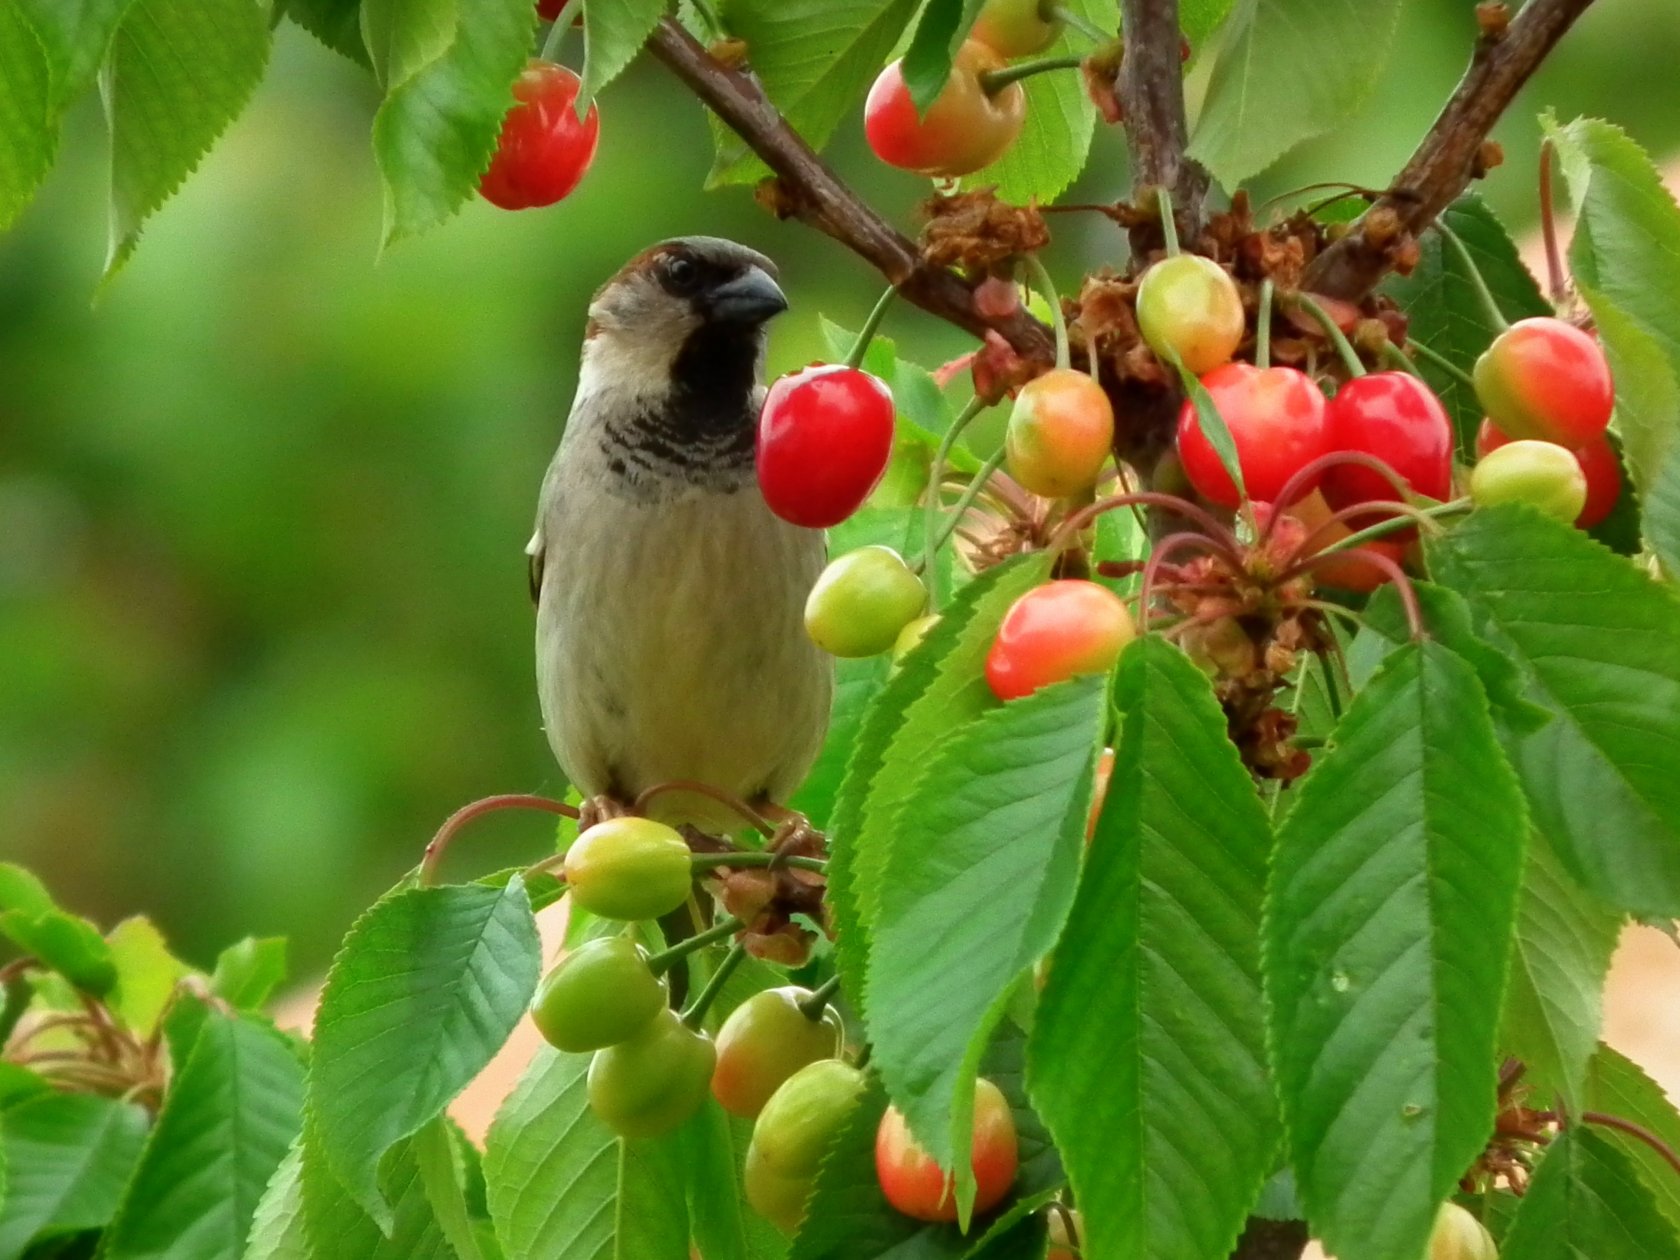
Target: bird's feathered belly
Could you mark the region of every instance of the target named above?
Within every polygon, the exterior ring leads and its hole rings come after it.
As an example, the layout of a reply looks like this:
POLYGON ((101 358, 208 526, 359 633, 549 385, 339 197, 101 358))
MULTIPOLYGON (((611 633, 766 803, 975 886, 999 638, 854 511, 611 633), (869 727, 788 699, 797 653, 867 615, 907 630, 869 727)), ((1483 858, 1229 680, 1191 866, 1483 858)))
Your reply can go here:
MULTIPOLYGON (((824 562, 823 536, 773 518, 750 482, 733 493, 695 488, 645 504, 616 497, 596 485, 571 485, 543 523, 544 549, 537 647, 541 705, 550 742, 561 765, 583 792, 629 799, 658 782, 696 779, 739 795, 784 800, 799 785, 822 744, 832 695, 832 665, 803 632, 802 605, 824 562)), ((715 815, 686 819, 715 829, 723 821, 715 815)))

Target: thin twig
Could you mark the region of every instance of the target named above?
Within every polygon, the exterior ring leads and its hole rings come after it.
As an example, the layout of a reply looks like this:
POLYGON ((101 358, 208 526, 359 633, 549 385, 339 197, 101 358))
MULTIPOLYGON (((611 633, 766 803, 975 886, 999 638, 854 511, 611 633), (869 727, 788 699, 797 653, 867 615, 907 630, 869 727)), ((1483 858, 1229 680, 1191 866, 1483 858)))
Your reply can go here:
POLYGON ((1580 1118, 1587 1123, 1615 1129, 1634 1137, 1647 1145, 1663 1158, 1676 1172, 1680 1174, 1680 1155, 1661 1138, 1650 1130, 1634 1122, 1618 1116, 1592 1111, 1583 1111, 1580 1118))
POLYGON ((503 794, 479 799, 459 809, 442 824, 427 845, 418 871, 418 883, 424 887, 433 883, 447 847, 465 826, 483 815, 509 808, 520 808, 538 810, 576 819, 579 811, 561 801, 529 794, 503 794))

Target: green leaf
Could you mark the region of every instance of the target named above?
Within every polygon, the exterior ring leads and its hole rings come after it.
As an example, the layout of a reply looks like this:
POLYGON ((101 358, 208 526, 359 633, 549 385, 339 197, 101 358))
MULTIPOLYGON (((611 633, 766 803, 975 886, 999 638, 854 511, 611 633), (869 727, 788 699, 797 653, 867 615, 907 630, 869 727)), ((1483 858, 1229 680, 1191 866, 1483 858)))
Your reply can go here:
POLYGON ((412 889, 385 897, 352 927, 327 979, 316 1021, 309 1094, 323 1154, 352 1197, 383 1226, 392 1218, 378 1186, 377 1168, 385 1151, 432 1119, 491 1059, 522 1016, 538 979, 542 952, 522 883, 514 878, 502 891, 474 885, 412 889))
POLYGON ((503 120, 513 102, 511 87, 529 55, 536 17, 530 0, 458 0, 457 20, 449 47, 403 81, 392 84, 374 122, 374 149, 385 184, 385 246, 448 220, 473 192, 492 155, 503 120))
MULTIPOLYGON (((1051 202, 1071 185, 1086 163, 1097 115, 1077 68, 1034 75, 1022 83, 1026 93, 1026 118, 1021 134, 997 162, 964 179, 964 187, 996 187, 1000 198, 1023 204, 1036 198, 1041 204, 1051 202)), ((1068 0, 1067 7, 1105 30, 1118 27, 1117 0, 1068 0)), ((1060 56, 1089 51, 1089 39, 1068 28, 1043 55, 1060 56)))
POLYGON ((902 64, 904 80, 916 109, 924 113, 942 91, 950 76, 955 52, 967 36, 985 0, 928 0, 922 11, 902 64))
POLYGON ((302 1174, 303 1146, 301 1138, 294 1142, 271 1178, 255 1210, 243 1260, 311 1260, 305 1219, 301 1178, 302 1174))
POLYGON ((1400 6, 1398 0, 1242 0, 1231 14, 1200 115, 1191 136, 1189 155, 1204 164, 1227 189, 1233 190, 1302 142, 1326 133, 1362 106, 1379 79, 1393 41, 1400 6))
POLYGON ((855 741, 830 822, 829 898, 837 929, 835 956, 845 992, 861 1007, 865 999, 872 927, 878 906, 887 854, 893 840, 892 819, 914 790, 931 742, 997 703, 983 677, 983 663, 1002 617, 1016 598, 1044 579, 1048 562, 1034 554, 994 568, 957 592, 916 650, 907 655, 869 706, 855 741))
POLYGON ((1106 714, 1105 678, 1087 675, 991 709, 955 731, 949 731, 890 825, 894 838, 883 869, 865 1002, 876 1067, 917 1137, 941 1164, 956 1169, 958 1204, 971 1201, 972 1083, 982 1052, 1001 1016, 1012 984, 1051 946, 1073 897, 1098 744, 1106 714))
POLYGON ((585 61, 577 107, 581 111, 632 62, 664 14, 666 0, 617 0, 613 3, 584 6, 585 61))
POLYGON ((1235 4, 1235 0, 1183 0, 1180 6, 1180 27, 1186 39, 1190 42, 1193 54, 1199 53, 1204 42, 1212 36, 1226 20, 1235 4))
POLYGON ((1680 782, 1670 771, 1680 760, 1680 599, 1576 530, 1521 506, 1479 510, 1427 547, 1433 573, 1469 601, 1479 632, 1517 662, 1527 679, 1529 699, 1556 713, 1553 721, 1522 739, 1515 761, 1537 823, 1571 871, 1606 901, 1631 913, 1670 916, 1680 912, 1680 782))
MULTIPOLYGON (((751 68, 782 115, 814 149, 822 149, 842 119, 849 115, 883 65, 917 7, 916 0, 725 0, 717 6, 726 29, 748 45, 751 68)), ((718 151, 708 186, 756 183, 769 172, 734 133, 720 128, 718 151)))
POLYGON ((622 1142, 589 1111, 585 1090, 590 1056, 562 1054, 543 1046, 492 1124, 484 1160, 490 1211, 507 1260, 687 1260, 688 1238, 678 1143, 675 1138, 635 1143, 622 1142))
POLYGON ((457 1159, 457 1141, 446 1117, 440 1117, 421 1128, 412 1141, 420 1181, 440 1231, 459 1260, 483 1260, 466 1200, 464 1180, 467 1170, 457 1159))
POLYGON ((279 6, 286 16, 307 31, 325 46, 364 67, 371 69, 371 63, 360 33, 360 0, 279 0, 279 6))
POLYGON ((458 12, 457 0, 362 0, 359 13, 360 39, 376 77, 389 90, 399 86, 443 54, 454 41, 458 12))
POLYGON ((1247 499, 1246 483, 1234 439, 1211 394, 1196 375, 1188 370, 1173 350, 1169 349, 1166 357, 1178 374, 1182 388, 1194 406, 1199 428, 1212 447, 1241 498, 1247 499))
POLYGON ((146 1139, 147 1115, 139 1106, 90 1095, 54 1093, 33 1098, 6 1109, 0 1129, 8 1180, 5 1202, 0 1209, 0 1256, 20 1256, 31 1241, 101 1228, 111 1220, 146 1139))
POLYGON ((1591 532, 1611 546, 1604 534, 1629 508, 1629 499, 1637 499, 1638 528, 1671 579, 1680 574, 1680 455, 1672 433, 1680 422, 1680 376, 1665 356, 1659 342, 1623 312, 1582 286, 1583 295, 1596 307, 1597 330, 1611 367, 1616 386, 1616 422, 1629 438, 1623 442, 1624 491, 1610 517, 1591 532), (1635 466, 1628 450, 1628 440, 1643 450, 1641 462, 1635 466))
POLYGON ((1543 836, 1535 833, 1530 840, 1516 924, 1515 960, 1502 1021, 1500 1050, 1525 1062, 1528 1080, 1545 1100, 1560 1094, 1571 1111, 1581 1110, 1588 1062, 1594 1054, 1602 1019, 1602 992, 1622 923, 1621 916, 1601 904, 1566 874, 1543 836))
POLYGON ((1417 1260, 1430 1233, 1437 1206, 1483 1147, 1495 1114, 1496 1037, 1526 833, 1521 796, 1500 747, 1480 684, 1470 666, 1442 645, 1425 641, 1395 651, 1350 707, 1305 781, 1278 835, 1266 912, 1264 965, 1274 1067, 1300 1198, 1325 1249, 1349 1260, 1417 1260))
POLYGON ((44 50, 20 7, 0 4, 0 232, 9 227, 26 206, 51 167, 57 145, 57 119, 52 110, 50 73, 44 50))
POLYGON ((112 1005, 122 1024, 143 1036, 151 1035, 175 991, 177 983, 189 973, 187 966, 174 957, 161 933, 151 920, 143 916, 134 916, 119 923, 106 936, 116 974, 115 990, 112 1005))
POLYGON ((259 1010, 288 975, 287 940, 279 937, 247 937, 222 951, 218 956, 210 981, 212 991, 233 1007, 243 1010, 259 1010))
POLYGON ((109 282, 133 253, 143 224, 172 195, 250 98, 265 71, 271 38, 267 13, 251 0, 136 0, 119 26, 105 75, 104 94, 111 133, 112 169, 110 244, 103 281, 109 282))
POLYGON ((32 917, 47 914, 60 908, 39 878, 25 868, 16 864, 0 862, 0 910, 21 912, 32 917))
MULTIPOLYGON (((1608 1045, 1600 1045, 1589 1066, 1586 1095, 1588 1108, 1632 1121, 1652 1132, 1672 1150, 1680 1150, 1680 1115, 1664 1091, 1639 1066, 1608 1045)), ((1631 1160, 1672 1226, 1680 1229, 1680 1179, 1668 1161, 1648 1144, 1618 1129, 1600 1126, 1594 1131, 1631 1160)))
POLYGON ((120 1209, 105 1238, 101 1255, 111 1260, 240 1260, 260 1198, 301 1127, 303 1068, 279 1033, 250 1019, 210 1013, 200 1031, 191 1054, 170 1085, 166 1100, 120 1209))
POLYGON ((52 108, 55 128, 58 114, 92 84, 111 47, 114 34, 134 0, 15 0, 17 10, 32 27, 46 58, 50 73, 52 108))
POLYGON ((1052 961, 1030 1045, 1033 1096, 1055 1135, 1084 1219, 1091 1254, 1150 1256, 1154 1260, 1197 1260, 1231 1253, 1256 1194, 1273 1167, 1279 1133, 1266 1063, 1260 975, 1259 915, 1271 838, 1267 814, 1226 731, 1227 722, 1206 678, 1175 646, 1151 635, 1126 648, 1114 687, 1122 722, 1113 773, 1073 908, 1052 961))
POLYGON ((56 909, 37 914, 24 910, 13 910, 0 914, 0 933, 79 989, 95 996, 104 996, 116 985, 117 974, 110 947, 92 924, 84 919, 56 909))
MULTIPOLYGON (((460 1260, 440 1227, 418 1166, 414 1139, 403 1139, 387 1153, 379 1168, 379 1188, 392 1213, 388 1234, 353 1201, 325 1163, 313 1122, 306 1118, 300 1182, 308 1255, 336 1260, 460 1260)), ((428 1123, 443 1124, 441 1118, 428 1123)))
POLYGON ((694 1248, 708 1260, 785 1260, 789 1243, 776 1228, 761 1218, 747 1205, 742 1191, 745 1159, 753 1128, 753 1122, 731 1116, 711 1100, 676 1135, 682 1149, 677 1164, 682 1170, 694 1248))
POLYGON ((1548 1147, 1499 1252, 1503 1260, 1674 1260, 1680 1253, 1680 1240, 1625 1156, 1594 1129, 1577 1127, 1560 1134, 1548 1147))
MULTIPOLYGON (((1437 232, 1426 232, 1419 238, 1420 260, 1409 276, 1389 276, 1382 289, 1400 305, 1408 320, 1407 338, 1424 345, 1467 373, 1500 330, 1491 321, 1461 255, 1437 232)), ((1476 194, 1465 194, 1444 211, 1441 219, 1463 242, 1507 321, 1552 313, 1552 309, 1501 223, 1476 194)), ((1472 457, 1475 434, 1484 414, 1472 388, 1420 355, 1417 366, 1452 416, 1460 451, 1472 457)))

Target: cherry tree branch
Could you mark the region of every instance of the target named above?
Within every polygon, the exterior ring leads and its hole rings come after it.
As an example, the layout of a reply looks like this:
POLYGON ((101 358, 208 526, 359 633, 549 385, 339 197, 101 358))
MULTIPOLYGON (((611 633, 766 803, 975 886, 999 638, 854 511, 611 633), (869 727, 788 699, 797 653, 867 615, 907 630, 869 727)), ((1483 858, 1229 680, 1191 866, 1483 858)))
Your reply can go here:
MULTIPOLYGON (((1209 181, 1205 169, 1185 156, 1188 134, 1183 86, 1183 55, 1178 0, 1121 0, 1124 51, 1117 85, 1130 154, 1134 195, 1141 202, 1144 189, 1158 186, 1171 192, 1180 235, 1192 242, 1201 227, 1202 207, 1209 181)), ((1140 243, 1134 234, 1134 250, 1140 243)))
POLYGON ((655 57, 750 146, 778 177, 785 210, 859 254, 915 305, 978 336, 995 329, 1020 355, 1049 362, 1055 353, 1048 328, 1021 309, 999 318, 986 318, 975 309, 971 286, 953 271, 926 263, 916 246, 838 178, 780 114, 753 78, 718 61, 674 19, 666 16, 655 29, 648 46, 655 57))
POLYGON ((1406 240, 1424 230, 1479 175, 1482 146, 1499 118, 1558 41, 1591 4, 1593 0, 1529 0, 1514 19, 1508 19, 1503 5, 1484 4, 1477 7, 1482 28, 1469 69, 1404 169, 1352 231, 1317 258, 1307 270, 1303 288, 1343 299, 1358 299, 1375 286, 1392 266, 1406 240))

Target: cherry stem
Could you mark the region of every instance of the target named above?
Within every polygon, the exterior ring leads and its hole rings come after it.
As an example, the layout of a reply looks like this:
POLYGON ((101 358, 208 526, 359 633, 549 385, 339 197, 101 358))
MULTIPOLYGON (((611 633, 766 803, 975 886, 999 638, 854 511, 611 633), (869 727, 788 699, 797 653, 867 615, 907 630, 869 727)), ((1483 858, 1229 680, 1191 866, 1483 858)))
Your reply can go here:
POLYGON ((852 369, 860 369, 875 333, 879 328, 897 292, 896 286, 889 285, 880 296, 858 333, 852 348, 845 362, 845 366, 852 369))
POLYGON ((691 859, 694 869, 702 870, 720 866, 745 868, 754 867, 783 868, 789 867, 820 872, 826 871, 827 863, 821 859, 763 851, 729 851, 731 852, 697 854, 691 859))
POLYGON ((836 975, 825 982, 799 1003, 799 1011, 811 1022, 820 1022, 829 1004, 831 998, 840 990, 840 977, 836 975))
POLYGON ((1464 387, 1473 390, 1475 386, 1473 376, 1421 341, 1409 340, 1407 344, 1411 354, 1421 357, 1450 376, 1464 387))
POLYGON ((1039 7, 1041 19, 1059 22, 1078 31, 1099 44, 1112 43, 1116 38, 1115 32, 1106 32, 1081 14, 1064 5, 1051 3, 1041 3, 1039 7))
POLYGON ((479 817, 505 809, 531 809, 576 819, 579 811, 561 801, 530 794, 501 794, 480 799, 463 807, 447 818, 427 844, 418 872, 418 883, 422 888, 435 884, 438 868, 446 850, 458 833, 479 817))
POLYGON ((1417 365, 1396 345, 1390 341, 1384 341, 1381 352, 1383 359, 1392 366, 1399 370, 1416 377, 1422 378, 1423 374, 1417 365))
POLYGON ((1078 55, 1060 55, 1024 61, 997 70, 983 71, 978 77, 982 90, 989 96, 995 95, 1012 83, 1038 74, 1068 69, 1078 69, 1085 57, 1078 55))
MULTIPOLYGON (((1368 453, 1352 451, 1335 451, 1318 457, 1299 468, 1284 484, 1274 501, 1279 504, 1294 504, 1304 497, 1328 468, 1341 465, 1356 465, 1369 469, 1385 479, 1402 500, 1411 488, 1387 463, 1368 453)), ((1270 537, 1277 516, 1275 512, 1259 534, 1259 541, 1263 542, 1270 537)))
POLYGON ((1341 539, 1315 547, 1314 542, 1335 526, 1363 516, 1377 516, 1381 518, 1378 523, 1388 527, 1368 536, 1361 531, 1361 542, 1406 528, 1420 526, 1432 532, 1437 529, 1432 518, 1409 503, 1395 500, 1373 500, 1352 505, 1336 512, 1315 528, 1303 539, 1297 550, 1297 556, 1303 559, 1308 555, 1327 554, 1348 550, 1359 543, 1349 543, 1352 533, 1341 539))
POLYGON ((1662 1157, 1676 1172, 1680 1174, 1680 1156, 1659 1136, 1643 1126, 1619 1116, 1593 1111, 1583 1111, 1579 1117, 1583 1122, 1617 1130, 1634 1137, 1648 1146, 1662 1157))
MULTIPOLYGON (((1393 584, 1405 612, 1412 642, 1420 642, 1426 637, 1421 613, 1411 581, 1401 566, 1384 554, 1369 550, 1357 549, 1347 553, 1347 557, 1368 563, 1385 574, 1393 584)), ((1290 575, 1308 573, 1320 564, 1336 555, 1335 551, 1327 549, 1310 557, 1292 570, 1290 575)))
POLYGON ((1157 542, 1142 573, 1138 595, 1139 600, 1137 622, 1140 632, 1148 632, 1156 576, 1170 554, 1190 546, 1208 547, 1210 539, 1203 534, 1192 532, 1180 532, 1165 536, 1157 542))
POLYGON ((548 31, 539 55, 541 60, 549 62, 558 62, 559 54, 567 34, 572 27, 574 18, 581 7, 583 0, 567 0, 548 31))
POLYGON ((1350 376, 1357 378, 1366 374, 1366 370, 1357 353, 1333 318, 1315 299, 1305 292, 1297 292, 1292 299, 1297 306, 1308 313, 1321 327, 1335 348, 1350 376))
POLYGON ((692 1031, 699 1031, 704 1016, 733 972, 745 958, 746 950, 742 944, 736 943, 719 963, 715 971, 693 1003, 681 1016, 682 1023, 692 1031))
POLYGON ((1274 288, 1274 281, 1268 276, 1262 283, 1259 295, 1259 307, 1257 312, 1255 361, 1258 368, 1265 369, 1270 366, 1270 341, 1274 288))
POLYGON ((702 795, 718 802, 739 815, 765 837, 773 837, 777 830, 763 815, 737 796, 714 786, 693 780, 672 780, 649 787, 642 792, 631 805, 630 813, 645 816, 648 804, 658 796, 674 792, 684 792, 702 795))
POLYGON ((1068 517, 1061 525, 1044 548, 1051 552, 1058 551, 1103 513, 1120 508, 1151 507, 1163 509, 1184 517, 1202 527, 1213 550, 1223 557, 1240 567, 1234 540, 1228 529, 1202 508, 1176 496, 1156 491, 1135 491, 1127 494, 1104 498, 1068 517))
POLYGON ((715 39, 724 37, 725 33, 723 25, 710 0, 693 0, 694 8, 711 35, 715 39))
POLYGON ((1053 279, 1035 252, 1024 255, 1025 263, 1034 283, 1040 290, 1051 309, 1056 348, 1056 368, 1061 369, 1070 369, 1071 361, 1067 328, 1059 297, 1053 279))
POLYGON ((1498 332, 1503 332, 1509 325, 1497 301, 1494 297, 1467 246, 1459 235, 1445 223, 1444 219, 1438 217, 1432 226, 1454 250, 1465 267, 1472 286, 1492 327, 1498 332))
POLYGON ((742 919, 732 916, 716 923, 713 927, 685 939, 650 957, 647 963, 656 976, 662 974, 687 955, 732 936, 744 926, 742 919))
POLYGON ((1540 145, 1539 194, 1540 219, 1548 272, 1549 294, 1554 306, 1561 306, 1569 297, 1569 278, 1563 264, 1557 237, 1553 190, 1553 171, 1554 142, 1548 138, 1540 145))
POLYGON ((1156 192, 1165 249, 1168 256, 1177 256, 1181 251, 1170 190, 1163 185, 1156 188, 1156 192))
POLYGON ((927 605, 930 613, 938 610, 940 596, 934 559, 939 545, 940 490, 949 456, 962 432, 988 405, 977 395, 953 421, 941 438, 932 461, 924 515, 923 577, 927 590, 927 605))
MULTIPOLYGON (((974 504, 992 477, 1001 465, 1006 455, 1006 448, 1000 447, 980 468, 948 514, 936 540, 931 555, 950 538, 957 528, 963 516, 974 504)), ((932 579, 934 566, 930 563, 923 580, 932 579)), ((933 609, 930 598, 929 609, 933 609)))
MULTIPOLYGON (((1406 528, 1409 522, 1406 518, 1392 517, 1360 530, 1323 548, 1318 554, 1328 555, 1356 548, 1363 543, 1406 528)), ((1467 511, 1471 506, 1471 500, 1466 497, 1425 509, 1410 508, 1410 519, 1422 518, 1432 523, 1435 517, 1467 511)))

